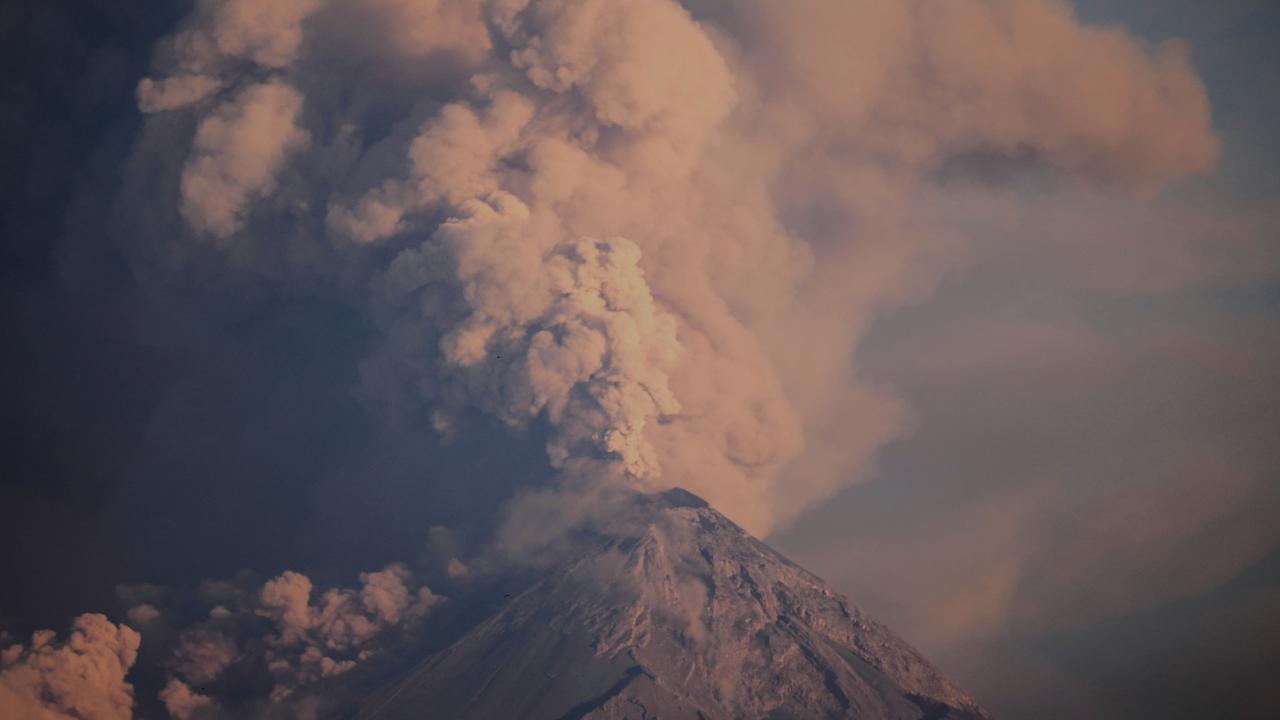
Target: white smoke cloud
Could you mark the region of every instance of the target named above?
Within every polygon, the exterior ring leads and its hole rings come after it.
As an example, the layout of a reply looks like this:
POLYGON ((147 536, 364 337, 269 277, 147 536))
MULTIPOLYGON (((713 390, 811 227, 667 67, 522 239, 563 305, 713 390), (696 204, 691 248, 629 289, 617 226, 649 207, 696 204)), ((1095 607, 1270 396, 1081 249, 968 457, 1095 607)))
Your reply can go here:
POLYGON ((174 653, 173 667, 181 675, 195 684, 207 684, 215 679, 239 657, 239 650, 235 639, 221 632, 204 627, 196 627, 183 632, 174 653))
POLYGON ((277 644, 283 647, 306 645, 336 650, 349 650, 366 643, 389 626, 425 616, 441 599, 425 587, 412 590, 413 576, 403 565, 394 564, 381 571, 360 574, 362 586, 359 590, 334 588, 322 593, 316 606, 311 604, 312 582, 304 575, 291 570, 267 582, 260 591, 258 614, 273 620, 278 628, 277 644))
POLYGON ((133 688, 124 678, 136 659, 141 635, 127 626, 114 624, 101 614, 85 614, 76 618, 66 642, 60 642, 52 630, 34 632, 30 645, 14 645, 0 650, 0 709, 6 717, 40 720, 77 719, 82 720, 127 720, 132 717, 133 688))
POLYGON ((203 708, 214 708, 215 706, 211 698, 195 692, 186 684, 179 680, 175 678, 169 680, 161 691, 159 697, 169 715, 176 720, 189 720, 195 713, 203 708))
POLYGON ((140 627, 144 627, 160 617, 160 613, 158 609, 149 603, 142 603, 129 609, 126 614, 130 622, 140 627))
POLYGON ((475 203, 464 208, 464 216, 446 223, 438 233, 440 242, 456 256, 457 276, 471 313, 442 338, 442 357, 481 405, 517 428, 538 416, 545 416, 558 431, 547 447, 553 467, 562 467, 573 457, 611 456, 618 458, 625 471, 640 479, 658 475, 658 460, 642 435, 649 420, 677 412, 679 407, 669 388, 666 371, 679 355, 674 318, 656 308, 639 267, 640 248, 625 239, 597 240, 585 238, 540 251, 529 242, 530 211, 511 195, 496 196, 494 205, 475 203))
POLYGON ((306 146, 310 135, 297 125, 303 97, 287 84, 274 81, 250 86, 200 121, 193 144, 193 153, 183 170, 181 179, 182 215, 193 228, 223 238, 231 235, 242 226, 246 206, 254 199, 271 192, 277 173, 288 154, 306 146))
POLYGON ((258 0, 201 0, 180 31, 165 40, 159 49, 159 61, 171 76, 189 76, 197 74, 226 72, 238 62, 249 61, 263 68, 284 68, 296 61, 303 39, 303 22, 324 0, 284 0, 269 3, 258 0))
POLYGON ((206 618, 181 632, 166 665, 170 677, 159 698, 174 718, 235 716, 245 711, 245 702, 265 702, 274 704, 310 702, 304 694, 319 682, 340 677, 393 648, 412 645, 415 629, 444 599, 416 581, 410 570, 394 563, 379 571, 362 573, 356 588, 332 587, 318 593, 309 576, 289 570, 249 591, 226 584, 208 595, 234 607, 217 604, 206 618), (267 697, 252 698, 253 691, 242 686, 244 678, 269 681, 271 688, 267 697))
POLYGON ((213 11, 212 40, 220 54, 233 57, 245 57, 264 67, 277 68, 290 65, 297 56, 302 40, 302 21, 320 4, 320 0, 285 0, 277 2, 262 2, 258 0, 230 0, 226 2, 209 4, 217 9, 213 11))
MULTIPOLYGON (((333 277, 365 308, 384 338, 362 367, 365 393, 393 408, 425 408, 442 432, 461 432, 467 409, 483 409, 518 432, 536 422, 548 425, 548 456, 574 493, 590 482, 689 487, 757 533, 765 533, 866 474, 877 448, 906 429, 908 415, 891 394, 860 377, 852 363, 857 341, 877 311, 928 292, 956 243, 949 233, 911 212, 919 190, 941 177, 967 177, 1027 166, 1072 183, 1145 192, 1212 166, 1216 153, 1204 90, 1179 43, 1150 47, 1122 31, 1084 26, 1057 0, 782 2, 563 0, 324 1, 275 3, 208 2, 157 52, 156 73, 137 90, 150 125, 137 152, 187 154, 171 245, 213 236, 235 264, 286 257, 254 268, 283 282, 314 271, 317 254, 332 254, 333 277), (187 122, 195 133, 189 147, 151 146, 171 142, 173 122, 187 122)), ((282 584, 278 612, 286 627, 311 628, 311 610, 282 584)))

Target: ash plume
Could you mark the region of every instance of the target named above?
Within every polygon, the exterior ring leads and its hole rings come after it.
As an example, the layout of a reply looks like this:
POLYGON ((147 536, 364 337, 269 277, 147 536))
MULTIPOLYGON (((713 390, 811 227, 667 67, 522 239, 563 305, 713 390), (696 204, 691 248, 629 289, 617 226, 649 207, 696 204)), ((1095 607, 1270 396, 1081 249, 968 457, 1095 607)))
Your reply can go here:
POLYGON ((908 414, 891 393, 860 378, 851 360, 858 339, 874 312, 928 292, 952 246, 947 234, 906 212, 919 190, 940 176, 989 173, 991 164, 1029 165, 1070 182, 1141 192, 1212 166, 1216 152, 1203 87, 1176 42, 1152 48, 1120 31, 1083 26, 1064 2, 658 2, 587 0, 304 1, 280 3, 204 2, 156 52, 153 74, 138 86, 139 107, 149 115, 131 162, 151 176, 130 178, 124 205, 141 216, 166 219, 137 249, 175 266, 223 262, 280 283, 331 281, 367 314, 382 336, 361 367, 362 393, 371 406, 427 417, 443 437, 466 431, 466 413, 480 409, 518 433, 535 423, 547 426, 547 454, 566 489, 600 481, 647 488, 688 486, 758 533, 765 533, 866 474, 875 450, 909 426, 908 414))
MULTIPOLYGON (((297 571, 287 571, 259 583, 244 575, 230 580, 206 581, 194 596, 176 589, 153 586, 122 586, 119 599, 129 601, 143 594, 153 602, 136 605, 127 613, 145 621, 138 623, 147 640, 147 661, 162 673, 157 699, 172 718, 299 717, 330 709, 343 682, 417 642, 421 624, 447 601, 418 580, 405 565, 393 563, 380 570, 360 573, 357 586, 324 586, 297 571)), ((139 634, 124 626, 119 631, 136 654, 139 634)), ((127 700, 119 717, 131 717, 127 700)), ((21 646, 7 653, 23 653, 21 646)))
POLYGON ((36 720, 58 720, 75 718, 83 720, 127 720, 132 717, 133 687, 125 678, 137 657, 141 636, 129 626, 112 624, 103 614, 82 614, 75 621, 65 641, 60 641, 53 630, 41 630, 34 633, 28 645, 16 644, 0 648, 0 707, 8 717, 21 717, 36 720))
POLYGON ((373 406, 429 415, 438 433, 465 432, 465 412, 478 408, 519 433, 533 422, 548 425, 547 456, 570 485, 595 477, 645 487, 689 486, 761 534, 864 475, 876 448, 905 429, 908 416, 891 394, 861 379, 850 361, 859 336, 874 311, 927 291, 936 273, 920 261, 947 253, 945 233, 913 221, 905 211, 918 187, 969 162, 1031 159, 1068 180, 1141 191, 1210 166, 1216 151, 1202 86, 1177 43, 1151 49, 1121 32, 1082 26, 1060 2, 852 3, 499 2, 227 2, 206 2, 157 50, 154 73, 138 86, 139 105, 148 116, 134 159, 184 157, 133 186, 174 183, 178 191, 127 198, 140 212, 172 219, 149 250, 183 263, 227 262, 285 284, 327 277, 367 312, 383 337, 361 367, 363 393, 373 406), (793 219, 801 214, 832 216, 834 225, 819 228, 793 219))

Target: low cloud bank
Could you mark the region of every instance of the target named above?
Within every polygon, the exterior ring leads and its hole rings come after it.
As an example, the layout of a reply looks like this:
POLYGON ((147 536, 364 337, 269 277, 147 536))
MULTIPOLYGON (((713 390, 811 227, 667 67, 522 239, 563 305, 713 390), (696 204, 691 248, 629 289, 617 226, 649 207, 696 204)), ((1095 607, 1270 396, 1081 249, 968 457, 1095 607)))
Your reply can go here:
POLYGON ((272 717, 334 711, 335 703, 346 702, 341 692, 342 682, 390 654, 414 647, 423 621, 446 600, 418 581, 406 565, 392 564, 379 571, 360 573, 358 586, 318 588, 309 576, 291 570, 257 584, 246 575, 225 581, 205 581, 194 595, 158 586, 121 586, 119 593, 122 602, 149 601, 132 606, 126 614, 140 619, 149 640, 148 658, 163 671, 158 698, 172 718, 272 717))
POLYGON ((84 614, 76 619, 66 640, 61 642, 53 630, 41 630, 34 633, 29 644, 16 644, 0 649, 0 707, 8 717, 42 720, 76 719, 83 720, 126 720, 132 717, 133 687, 124 679, 137 658, 141 635, 128 626, 113 624, 102 614, 84 614))

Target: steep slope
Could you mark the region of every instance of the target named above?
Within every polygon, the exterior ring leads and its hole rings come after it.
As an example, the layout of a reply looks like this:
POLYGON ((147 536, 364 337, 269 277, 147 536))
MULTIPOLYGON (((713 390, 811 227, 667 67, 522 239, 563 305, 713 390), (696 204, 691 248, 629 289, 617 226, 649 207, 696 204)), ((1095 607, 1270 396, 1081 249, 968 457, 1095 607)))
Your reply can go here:
POLYGON ((431 656, 366 701, 359 717, 365 720, 526 718, 532 720, 679 718, 835 718, 904 719, 984 718, 974 699, 942 675, 912 648, 863 614, 824 583, 753 538, 695 496, 676 489, 659 495, 637 497, 608 529, 574 543, 575 552, 453 644, 431 656))

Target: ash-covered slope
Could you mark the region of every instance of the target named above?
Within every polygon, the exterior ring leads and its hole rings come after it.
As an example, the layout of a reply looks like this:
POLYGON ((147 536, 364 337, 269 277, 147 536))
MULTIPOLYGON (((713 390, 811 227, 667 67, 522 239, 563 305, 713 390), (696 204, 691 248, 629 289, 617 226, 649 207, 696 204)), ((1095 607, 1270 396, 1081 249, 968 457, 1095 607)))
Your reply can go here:
POLYGON ((367 700, 359 716, 362 720, 524 718, 528 720, 731 718, 821 718, 902 719, 985 718, 975 701, 889 630, 869 619, 826 584, 753 538, 692 494, 679 490, 636 498, 609 529, 574 544, 573 553, 450 646, 435 653, 367 700))

